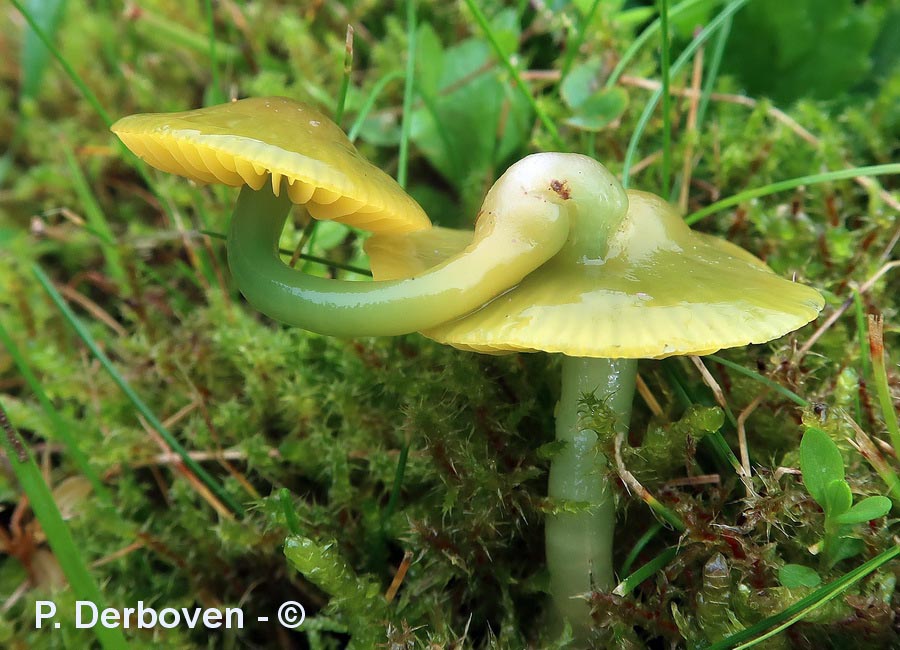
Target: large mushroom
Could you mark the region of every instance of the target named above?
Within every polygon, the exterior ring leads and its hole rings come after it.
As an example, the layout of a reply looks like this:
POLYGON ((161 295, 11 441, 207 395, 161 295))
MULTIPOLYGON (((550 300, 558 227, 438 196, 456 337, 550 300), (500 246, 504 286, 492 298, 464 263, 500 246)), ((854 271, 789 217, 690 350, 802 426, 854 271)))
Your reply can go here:
MULTIPOLYGON (((516 218, 510 207, 529 201, 541 206, 549 189, 570 206, 569 237, 558 253, 516 286, 466 316, 423 331, 428 337, 464 350, 491 353, 543 351, 562 354, 562 389, 556 417, 556 439, 566 444, 550 465, 549 496, 556 500, 592 504, 589 510, 546 517, 546 550, 553 597, 560 611, 583 636, 590 624, 588 602, 579 597, 593 590, 608 590, 614 581, 612 559, 615 505, 607 479, 606 458, 598 448, 596 432, 578 427, 578 404, 585 395, 593 394, 612 411, 616 433, 627 430, 635 385, 637 359, 709 354, 720 349, 766 342, 801 327, 815 318, 825 303, 817 290, 776 276, 761 260, 727 241, 690 230, 670 205, 649 192, 627 191, 595 160, 576 154, 534 154, 513 165, 489 191, 478 219, 516 218)), ((401 235, 375 235, 366 244, 375 277, 384 280, 415 276, 468 245, 473 233, 437 228, 401 235)))
POLYGON ((533 154, 509 169, 488 193, 473 232, 433 228, 419 206, 388 176, 361 157, 340 129, 314 108, 283 98, 260 98, 180 113, 136 115, 121 119, 111 128, 133 152, 155 167, 205 183, 242 186, 228 236, 228 262, 240 290, 257 309, 282 322, 337 336, 393 335, 417 331, 461 349, 492 353, 541 350, 563 354, 563 383, 557 418, 557 438, 567 444, 552 462, 549 491, 553 498, 594 504, 590 511, 547 518, 547 552, 554 596, 562 613, 580 630, 589 627, 589 610, 578 594, 611 586, 614 504, 605 476, 606 460, 596 447, 596 434, 577 427, 579 397, 592 392, 612 409, 617 430, 628 428, 637 359, 709 353, 719 349, 772 340, 814 319, 824 303, 817 291, 779 278, 751 254, 722 240, 692 232, 663 200, 645 193, 626 191, 602 165, 582 155, 533 154), (289 268, 279 257, 278 240, 292 203, 305 204, 312 217, 338 220, 376 232, 367 244, 376 282, 350 282, 313 277, 289 268))
POLYGON ((228 263, 239 289, 255 308, 276 320, 321 333, 339 336, 396 335, 429 328, 470 312, 517 283, 560 250, 568 234, 567 204, 548 188, 545 193, 553 207, 538 210, 530 203, 516 210, 516 219, 482 222, 468 244, 415 277, 381 282, 350 282, 316 277, 291 269, 278 255, 278 241, 292 204, 303 204, 314 218, 331 219, 376 232, 399 233, 431 228, 430 221, 418 205, 393 179, 362 157, 339 127, 313 107, 282 97, 253 98, 186 112, 132 115, 118 120, 111 128, 127 147, 153 167, 203 183, 221 183, 242 188, 234 210, 228 237, 228 263))

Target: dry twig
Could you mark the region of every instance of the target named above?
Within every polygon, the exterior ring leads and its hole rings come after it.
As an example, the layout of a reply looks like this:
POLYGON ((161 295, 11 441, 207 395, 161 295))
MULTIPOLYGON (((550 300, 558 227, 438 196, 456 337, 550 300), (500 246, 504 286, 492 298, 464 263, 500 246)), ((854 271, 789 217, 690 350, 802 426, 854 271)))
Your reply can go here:
POLYGON ((691 355, 690 359, 700 373, 703 380, 713 393, 718 405, 724 410, 728 410, 727 402, 721 387, 706 367, 701 358, 695 355, 691 355))
MULTIPOLYGON (((234 516, 197 476, 185 466, 181 459, 173 466, 186 478, 196 492, 222 517, 230 520, 234 520, 234 516)), ((142 416, 138 415, 138 418, 142 426, 147 433, 165 453, 173 453, 165 441, 154 428, 150 426, 142 416)), ((156 466, 151 466, 151 471, 157 471, 156 466)), ((163 488, 163 492, 165 495, 168 491, 163 488)))
MULTIPOLYGON (((700 87, 702 79, 704 48, 700 47, 697 52, 693 62, 693 67, 691 85, 692 92, 686 126, 686 132, 689 136, 695 132, 697 127, 697 117, 700 95, 700 87)), ((693 166, 693 140, 690 136, 685 151, 683 161, 681 182, 678 205, 682 213, 687 213, 690 182, 693 166)))
POLYGON ((662 417, 664 413, 660 405, 639 373, 636 377, 636 387, 639 393, 653 414, 657 417, 662 417))
POLYGON ((749 496, 754 496, 755 492, 752 487, 751 478, 751 471, 747 441, 746 436, 745 423, 749 416, 759 407, 769 390, 767 387, 755 398, 750 403, 746 408, 742 410, 737 419, 737 430, 742 470, 744 474, 742 478, 749 496))

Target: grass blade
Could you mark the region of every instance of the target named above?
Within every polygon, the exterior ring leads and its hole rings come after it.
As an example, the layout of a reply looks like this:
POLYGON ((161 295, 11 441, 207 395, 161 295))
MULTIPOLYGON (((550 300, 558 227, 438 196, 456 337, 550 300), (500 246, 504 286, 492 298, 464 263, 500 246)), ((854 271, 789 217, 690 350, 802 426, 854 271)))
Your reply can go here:
POLYGON ((293 504, 290 491, 286 488, 281 488, 278 498, 285 518, 286 525, 290 533, 297 536, 302 535, 302 527, 293 504))
MULTIPOLYGON (((353 39, 354 31, 352 26, 348 24, 345 39, 345 53, 343 65, 342 83, 339 92, 334 114, 334 123, 341 127, 351 76, 353 59, 353 39)), ((304 257, 302 249, 307 246, 310 251, 315 240, 315 234, 318 223, 318 219, 311 218, 304 229, 302 237, 296 251, 292 254, 291 265, 293 267, 297 259, 304 257)))
POLYGON ((718 33, 710 60, 698 106, 697 115, 696 126, 698 130, 702 127, 709 104, 712 92, 720 69, 725 47, 729 38, 733 21, 730 15, 722 26, 718 33))
POLYGON ((415 86, 416 51, 417 37, 416 0, 406 0, 407 40, 407 55, 403 99, 403 105, 397 178, 399 185, 405 189, 407 182, 409 147, 412 119, 412 108, 415 86))
POLYGON ((231 511, 240 516, 244 515, 244 509, 216 480, 193 459, 181 444, 153 413, 128 384, 105 354, 99 347, 91 335, 57 291, 50 280, 38 264, 34 264, 31 269, 41 285, 75 331, 137 410, 160 435, 174 452, 178 454, 184 466, 201 480, 231 511))
MULTIPOLYGON (((702 30, 696 35, 670 68, 670 74, 676 74, 690 59, 696 50, 723 26, 730 17, 745 5, 750 0, 733 0, 702 30)), ((623 163, 622 182, 624 186, 628 188, 630 177, 630 171, 637 149, 637 145, 645 130, 654 111, 662 96, 662 87, 653 92, 638 121, 629 143, 623 163)))
MULTIPOLYGON (((48 63, 50 53, 34 26, 30 26, 25 32, 22 48, 22 55, 21 66, 22 72, 21 99, 26 100, 33 100, 38 94, 42 86, 42 79, 48 63)), ((28 3, 29 11, 43 33, 54 39, 59 26, 66 6, 65 0, 32 0, 28 3)))
POLYGON ((219 67, 217 53, 217 46, 215 30, 215 16, 211 0, 204 0, 204 10, 206 17, 208 28, 208 53, 210 61, 211 87, 210 97, 215 104, 221 103, 225 100, 225 96, 222 91, 219 76, 219 67))
MULTIPOLYGON (((244 57, 240 48, 226 42, 215 40, 215 35, 211 25, 208 27, 206 36, 193 31, 178 23, 154 12, 144 5, 138 18, 133 21, 134 29, 142 38, 146 38, 159 46, 168 48, 181 47, 192 51, 204 57, 210 57, 227 66, 237 66, 244 57)), ((289 72, 287 65, 272 58, 264 57, 265 68, 282 72, 289 72)))
POLYGON ((637 558, 646 546, 663 528, 663 524, 657 521, 637 540, 622 564, 621 573, 627 574, 630 570, 637 558))
POLYGON ((127 283, 127 277, 112 229, 83 172, 70 145, 62 141, 61 147, 65 156, 72 184, 83 208, 88 225, 98 236, 107 271, 119 287, 125 287, 127 283))
MULTIPOLYGON (((627 66, 633 59, 644 45, 651 40, 660 29, 660 19, 658 15, 632 42, 619 60, 607 79, 604 86, 607 90, 615 86, 627 66)), ((674 19, 684 11, 700 4, 719 4, 723 0, 685 0, 673 6, 669 12, 669 18, 674 19)))
POLYGON ((662 99, 663 134, 662 179, 662 194, 665 195, 669 193, 671 158, 671 132, 672 128, 671 119, 670 68, 668 0, 658 0, 661 35, 660 43, 661 53, 662 99))
POLYGON ((515 66, 504 52, 484 14, 474 0, 465 0, 466 5, 491 45, 500 61, 514 80, 515 84, 553 140, 554 144, 560 152, 567 152, 568 148, 562 139, 553 121, 539 105, 515 66))
POLYGON ((561 68, 561 77, 563 80, 567 76, 572 64, 580 49, 586 36, 588 28, 593 19, 600 4, 600 0, 594 0, 578 27, 577 33, 575 37, 568 45, 565 59, 561 68))
MULTIPOLYGON (((738 476, 742 476, 743 470, 741 463, 730 447, 720 431, 716 431, 704 437, 704 440, 708 440, 714 452, 722 462, 731 467, 738 476)), ((669 382, 679 401, 686 410, 696 403, 701 403, 697 397, 688 393, 688 389, 676 369, 674 363, 664 363, 663 368, 669 382)))
POLYGON ((352 143, 355 141, 368 115, 371 111, 375 103, 388 84, 395 80, 404 78, 404 72, 396 70, 386 74, 377 81, 363 103, 361 108, 353 124, 348 132, 348 137, 352 143))
POLYGON ((69 78, 76 86, 84 99, 88 101, 107 126, 112 125, 112 120, 96 96, 79 76, 68 62, 60 53, 53 43, 48 35, 29 10, 24 7, 20 0, 10 0, 12 4, 23 16, 34 34, 41 42, 47 50, 63 68, 69 78))
POLYGON ((619 596, 623 596, 631 592, 644 581, 663 568, 677 556, 678 550, 674 547, 667 549, 653 559, 643 565, 617 585, 612 593, 619 596))
POLYGON ((767 386, 790 400, 803 407, 808 406, 809 402, 800 396, 775 381, 732 361, 713 355, 707 355, 704 357, 710 359, 739 373, 749 377, 767 386))
MULTIPOLYGON (((341 269, 362 276, 371 278, 372 274, 370 270, 354 266, 338 261, 328 259, 304 253, 300 253, 297 258, 307 261, 319 264, 329 268, 341 269)), ((213 238, 219 239, 224 241, 228 238, 225 234, 209 230, 200 230, 199 233, 213 238)), ((295 252, 284 248, 279 248, 279 254, 291 255, 295 252)))
POLYGON ((382 514, 382 525, 389 521, 394 512, 395 512, 403 482, 410 448, 410 441, 406 440, 402 446, 400 452, 388 502, 382 514))
POLYGON ((781 181, 748 190, 714 203, 692 214, 684 220, 690 225, 711 214, 752 199, 761 197, 802 186, 861 177, 900 174, 900 163, 894 163, 825 172, 781 181))
POLYGON ((0 342, 7 350, 25 381, 34 394, 50 422, 55 437, 65 445, 69 456, 84 476, 91 484, 96 495, 107 502, 111 502, 111 496, 103 482, 90 464, 88 457, 80 447, 77 440, 71 433, 70 427, 63 419, 43 389, 41 383, 32 371, 27 360, 0 320, 0 342))
POLYGON ((862 392, 866 390, 867 382, 871 374, 870 365, 870 353, 867 334, 865 313, 861 294, 858 289, 853 291, 854 307, 854 313, 857 330, 857 335, 860 353, 860 369, 858 380, 859 389, 855 392, 854 399, 855 421, 861 424, 865 422, 862 401, 862 392))
POLYGON ((342 80, 335 112, 334 122, 340 126, 342 121, 349 87, 353 61, 353 43, 354 31, 352 26, 348 24, 345 39, 345 51, 342 80))
POLYGON ((822 587, 779 613, 769 617, 760 622, 711 645, 705 647, 705 650, 741 650, 752 647, 782 631, 825 603, 838 596, 844 591, 900 554, 900 546, 894 546, 836 580, 822 587))
MULTIPOLYGON (((48 543, 65 575, 73 592, 78 599, 92 602, 101 610, 105 608, 103 595, 90 573, 77 545, 60 513, 53 496, 24 441, 8 420, 2 403, 0 403, 0 437, 10 465, 23 491, 27 497, 31 508, 46 535, 48 543)), ((119 628, 108 628, 103 625, 97 625, 92 628, 103 650, 119 650, 129 647, 119 628)))
MULTIPOLYGON (((40 92, 41 84, 51 50, 42 40, 41 35, 49 35, 47 40, 55 38, 65 7, 65 0, 30 0, 29 10, 33 16, 33 21, 25 31, 21 50, 19 103, 34 101, 40 92)), ((0 185, 4 182, 13 164, 15 153, 22 141, 28 120, 28 113, 19 111, 12 134, 8 137, 6 149, 0 160, 0 185)))

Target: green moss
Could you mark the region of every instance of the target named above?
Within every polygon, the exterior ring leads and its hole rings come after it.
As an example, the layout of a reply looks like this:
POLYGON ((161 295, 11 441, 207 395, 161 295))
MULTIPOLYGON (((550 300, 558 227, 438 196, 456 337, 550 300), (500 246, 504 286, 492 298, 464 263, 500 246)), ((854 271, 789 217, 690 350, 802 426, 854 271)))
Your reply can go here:
MULTIPOLYGON (((557 360, 543 354, 494 357, 458 352, 413 335, 390 340, 337 340, 277 326, 252 311, 230 285, 222 242, 179 233, 202 226, 224 233, 233 193, 151 173, 145 179, 121 156, 105 126, 55 64, 48 66, 38 97, 19 106, 21 19, 11 6, 0 11, 10 27, 0 38, 8 56, 0 67, 0 137, 5 146, 18 134, 0 189, 0 317, 49 397, 114 495, 110 506, 89 495, 68 523, 109 602, 131 607, 139 598, 166 606, 242 606, 250 623, 243 632, 183 630, 128 633, 130 647, 276 647, 275 625, 255 623, 289 599, 303 603, 309 619, 285 641, 302 648, 366 647, 564 648, 568 643, 548 615, 542 519, 555 505, 545 499, 559 371, 557 360), (239 521, 220 515, 159 442, 50 302, 29 271, 35 260, 59 283, 91 301, 74 308, 131 386, 249 513, 239 521), (115 235, 128 280, 119 287, 106 276, 103 249, 81 220, 86 213, 58 142, 68 143, 115 235), (392 602, 383 599, 407 551, 412 561, 392 602), (410 451, 392 511, 389 506, 402 450, 410 451)), ((658 528, 652 510, 620 486, 616 569, 635 551, 629 572, 676 544, 680 553, 661 571, 626 595, 591 594, 604 647, 638 648, 711 642, 779 611, 802 595, 778 585, 777 572, 786 562, 818 567, 825 584, 892 545, 892 529, 881 521, 860 531, 862 555, 824 568, 810 550, 823 535, 823 515, 798 478, 777 468, 796 468, 802 422, 815 422, 839 443, 854 499, 887 492, 880 476, 846 440, 856 434, 843 417, 849 413, 870 436, 885 434, 851 307, 802 359, 796 353, 819 323, 774 342, 722 355, 780 383, 825 410, 802 409, 778 393, 766 392, 744 423, 753 476, 746 485, 709 440, 716 430, 737 454, 738 433, 691 364, 643 362, 639 371, 662 411, 655 415, 639 397, 623 460, 649 491, 688 525, 684 535, 658 528), (703 571, 719 553, 726 560, 727 576, 703 571)), ((715 99, 698 133, 675 133, 675 170, 691 143, 694 159, 689 210, 749 188, 826 169, 892 162, 900 129, 900 74, 887 70, 850 100, 817 99, 803 86, 792 106, 761 100, 754 108, 715 99), (778 107, 817 138, 813 145, 775 116, 778 107)), ((405 67, 405 15, 388 4, 214 3, 219 91, 228 95, 282 94, 331 110, 341 81, 345 24, 356 26, 354 65, 344 127, 349 127, 377 79, 405 67)), ((141 2, 140 8, 70 0, 56 38, 63 55, 112 115, 192 108, 214 93, 203 3, 141 2)), ((725 236, 765 259, 775 271, 822 288, 832 310, 897 252, 884 252, 896 230, 896 214, 877 190, 842 181, 779 194, 706 218, 697 228, 725 236)), ((472 205, 509 160, 554 145, 544 129, 528 120, 478 123, 479 100, 463 78, 460 89, 436 87, 443 130, 504 127, 464 177, 446 178, 448 154, 435 132, 413 141, 410 185, 448 223, 464 225, 476 217, 456 206, 472 205)), ((891 617, 896 562, 857 583, 770 647, 785 647, 794 637, 837 647, 897 645, 891 617)), ((490 19, 515 23, 521 68, 559 69, 561 47, 591 2, 512 12, 491 1, 484 8, 490 19)), ((0 348, 0 390, 11 420, 43 457, 51 486, 78 473, 7 350, 0 348)), ((34 601, 49 594, 29 588, 0 615, 0 646, 46 648, 89 647, 94 637, 66 615, 58 632, 34 629, 34 601)), ((627 84, 628 107, 616 123, 595 134, 561 128, 572 151, 591 150, 615 172, 649 92, 627 84)), ((603 2, 574 63, 595 60, 602 75, 636 35, 626 14, 603 2)), ((484 59, 485 42, 469 16, 451 3, 420 3, 421 33, 434 33, 445 55, 467 42, 484 59)), ((863 298, 865 310, 885 313, 889 378, 896 394, 897 271, 876 282, 863 298)), ((707 363, 736 417, 766 390, 756 379, 707 363)), ((359 236, 344 228, 318 234, 314 254, 360 265, 359 236)), ((359 148, 387 171, 396 169, 396 137, 373 126, 362 130, 359 148)), ((478 83, 501 91, 489 112, 499 120, 522 101, 503 69, 488 64, 478 83)), ((529 81, 541 107, 561 124, 571 113, 553 76, 529 81)), ((399 124, 402 83, 394 81, 377 100, 371 124, 399 124)), ((0 593, 12 594, 27 576, 27 562, 0 554, 0 593)), ((0 476, 0 529, 7 530, 21 494, 4 472, 0 476)), ((657 78, 657 54, 649 44, 628 67, 628 74, 657 78)), ((662 120, 653 119, 640 147, 640 159, 659 150, 662 120)), ((633 178, 634 187, 660 192, 658 160, 633 178)), ((716 90, 740 93, 739 79, 723 77, 716 90)), ((429 113, 420 96, 413 109, 422 120, 429 113)), ((298 231, 288 228, 282 243, 293 247, 298 231)), ((430 71, 423 61, 418 72, 425 85, 430 71)), ((54 595, 62 612, 70 594, 54 595)), ((895 178, 877 179, 890 192, 895 178)))

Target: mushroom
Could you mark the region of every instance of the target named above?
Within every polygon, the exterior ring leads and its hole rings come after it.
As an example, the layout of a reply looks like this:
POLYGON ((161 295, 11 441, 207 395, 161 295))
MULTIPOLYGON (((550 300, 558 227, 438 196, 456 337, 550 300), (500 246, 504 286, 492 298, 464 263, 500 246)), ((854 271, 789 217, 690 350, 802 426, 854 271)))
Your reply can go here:
POLYGON ((285 97, 247 99, 187 112, 133 115, 120 119, 111 128, 129 149, 155 168, 202 182, 242 187, 230 225, 227 247, 229 265, 239 290, 255 308, 274 319, 320 333, 341 336, 394 335, 426 329, 468 313, 513 286, 555 254, 563 245, 569 232, 567 203, 549 189, 545 189, 547 207, 537 210, 530 202, 516 209, 516 219, 483 221, 465 246, 415 277, 381 282, 352 282, 315 277, 289 268, 278 256, 278 241, 292 204, 303 204, 315 219, 330 219, 380 233, 400 233, 429 229, 431 222, 416 202, 389 176, 363 158, 339 127, 316 109, 285 97))
POLYGON ((132 151, 155 167, 202 182, 242 186, 229 230, 227 258, 238 287, 252 305, 272 318, 317 332, 339 336, 393 335, 416 331, 462 349, 490 353, 540 350, 563 354, 563 382, 557 417, 557 438, 567 444, 550 466, 549 493, 555 499, 592 503, 591 511, 547 517, 546 538, 552 592, 560 610, 580 631, 589 628, 589 608, 577 595, 611 586, 614 503, 605 476, 606 458, 596 449, 597 434, 577 427, 579 397, 591 392, 615 413, 615 430, 627 430, 636 373, 636 359, 710 353, 718 349, 768 341, 812 321, 824 304, 816 290, 779 278, 758 259, 728 242, 690 231, 669 205, 653 195, 625 190, 597 161, 575 154, 533 154, 510 168, 489 191, 472 233, 432 227, 425 213, 391 178, 362 158, 340 129, 317 110, 286 98, 259 98, 180 113, 134 115, 118 121, 112 129, 132 151), (314 218, 336 220, 376 232, 366 244, 376 281, 351 282, 313 277, 288 268, 278 255, 278 240, 292 203, 304 204, 314 218))
MULTIPOLYGON (((608 590, 613 584, 612 554, 615 505, 607 477, 607 461, 597 444, 597 433, 578 427, 578 401, 591 392, 611 410, 617 434, 628 429, 638 359, 709 354, 719 349, 767 342, 814 320, 825 302, 816 290, 778 277, 759 259, 725 240, 692 231, 669 204, 649 192, 625 191, 602 165, 578 154, 545 153, 532 155, 513 165, 489 191, 478 220, 513 217, 528 196, 537 207, 545 201, 548 188, 571 207, 568 239, 557 254, 514 287, 470 314, 423 331, 428 337, 464 350, 491 353, 542 351, 562 354, 562 390, 556 414, 556 439, 566 444, 550 463, 549 496, 555 500, 592 504, 588 511, 549 515, 545 522, 546 550, 552 596, 560 612, 583 637, 591 624, 589 603, 579 596, 594 590, 608 590)), ((473 234, 436 228, 405 234, 375 236, 366 243, 374 276, 383 281, 415 276, 468 245, 473 234)))

